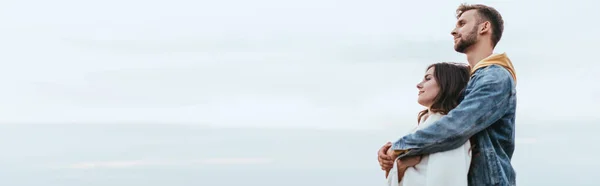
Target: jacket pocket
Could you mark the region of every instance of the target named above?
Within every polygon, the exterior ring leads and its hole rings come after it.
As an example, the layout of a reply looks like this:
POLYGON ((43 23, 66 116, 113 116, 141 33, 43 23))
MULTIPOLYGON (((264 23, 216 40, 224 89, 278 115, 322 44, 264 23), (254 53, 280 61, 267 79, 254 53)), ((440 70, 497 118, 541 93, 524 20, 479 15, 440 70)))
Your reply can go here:
POLYGON ((472 163, 469 171, 470 181, 470 185, 479 186, 494 186, 500 184, 500 177, 501 177, 500 173, 496 155, 493 149, 478 149, 479 151, 472 156, 472 163))

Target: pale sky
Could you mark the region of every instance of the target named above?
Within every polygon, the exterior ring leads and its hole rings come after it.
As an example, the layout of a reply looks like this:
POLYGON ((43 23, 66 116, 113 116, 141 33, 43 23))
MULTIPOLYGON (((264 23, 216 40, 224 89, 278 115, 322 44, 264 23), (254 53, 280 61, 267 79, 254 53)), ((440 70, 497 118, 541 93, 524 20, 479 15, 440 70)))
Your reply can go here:
MULTIPOLYGON (((124 0, 52 1, 29 0, 4 0, 0 5, 0 87, 0 123, 67 123, 96 124, 125 122, 148 123, 188 123, 226 127, 380 128, 400 124, 413 125, 420 107, 416 102, 416 85, 429 64, 441 61, 466 62, 465 56, 454 52, 450 32, 455 22, 454 11, 462 1, 395 1, 391 0, 357 1, 310 0, 296 1, 254 0, 202 1, 182 0, 160 1, 124 0)), ((495 1, 479 1, 497 8, 505 18, 505 32, 496 52, 506 52, 516 67, 518 79, 518 124, 535 124, 541 121, 570 121, 566 124, 600 120, 597 107, 600 103, 597 72, 600 66, 595 56, 600 30, 597 19, 600 15, 595 9, 600 6, 597 1, 531 1, 499 0, 495 1)))

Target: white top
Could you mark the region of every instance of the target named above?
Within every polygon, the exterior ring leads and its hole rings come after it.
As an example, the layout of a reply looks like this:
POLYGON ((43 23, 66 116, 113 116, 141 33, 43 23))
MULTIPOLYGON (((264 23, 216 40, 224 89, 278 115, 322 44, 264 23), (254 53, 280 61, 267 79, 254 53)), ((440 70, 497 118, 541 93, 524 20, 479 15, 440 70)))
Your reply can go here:
MULTIPOLYGON (((398 183, 397 163, 395 162, 393 167, 388 176, 387 181, 387 186, 467 186, 468 182, 467 178, 471 160, 470 146, 471 147, 469 140, 461 146, 455 149, 422 156, 420 163, 412 167, 407 168, 401 182, 398 183)), ((425 121, 421 121, 420 125, 414 130, 418 130, 426 127, 439 119, 444 115, 434 113, 429 115, 425 121)))

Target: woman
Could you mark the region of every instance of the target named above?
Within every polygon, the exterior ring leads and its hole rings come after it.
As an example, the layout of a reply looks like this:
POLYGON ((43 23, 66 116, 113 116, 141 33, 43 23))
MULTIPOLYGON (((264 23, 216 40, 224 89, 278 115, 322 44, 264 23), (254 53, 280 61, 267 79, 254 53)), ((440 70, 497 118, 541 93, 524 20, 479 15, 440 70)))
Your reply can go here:
MULTIPOLYGON (((421 157, 413 157, 403 158, 402 160, 396 159, 394 166, 390 172, 386 172, 386 176, 389 186, 440 186, 444 185, 461 186, 467 186, 467 176, 471 160, 470 147, 470 142, 468 141, 460 147, 452 150, 425 155, 421 157)), ((418 114, 418 125, 415 130, 422 129, 447 114, 458 105, 463 90, 466 86, 469 80, 470 74, 470 66, 454 63, 437 63, 429 66, 423 79, 417 86, 419 91, 418 96, 418 103, 427 108, 418 114)), ((388 155, 393 155, 392 151, 388 149, 388 155)))

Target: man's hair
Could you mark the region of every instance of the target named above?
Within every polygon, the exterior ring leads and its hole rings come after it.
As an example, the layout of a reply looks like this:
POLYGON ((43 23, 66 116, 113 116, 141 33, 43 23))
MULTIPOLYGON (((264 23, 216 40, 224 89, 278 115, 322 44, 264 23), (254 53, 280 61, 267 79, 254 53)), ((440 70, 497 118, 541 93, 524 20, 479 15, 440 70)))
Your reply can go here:
POLYGON ((478 17, 478 24, 488 20, 491 24, 492 31, 492 35, 491 40, 494 48, 500 40, 504 29, 504 23, 503 19, 501 15, 495 8, 488 6, 480 4, 472 4, 474 5, 466 4, 462 4, 456 9, 457 19, 465 12, 469 10, 476 10, 478 17))

